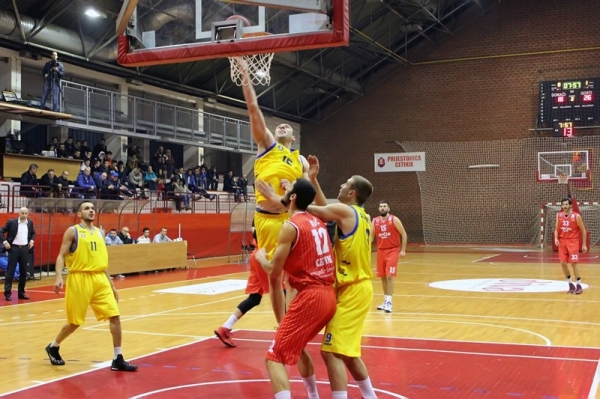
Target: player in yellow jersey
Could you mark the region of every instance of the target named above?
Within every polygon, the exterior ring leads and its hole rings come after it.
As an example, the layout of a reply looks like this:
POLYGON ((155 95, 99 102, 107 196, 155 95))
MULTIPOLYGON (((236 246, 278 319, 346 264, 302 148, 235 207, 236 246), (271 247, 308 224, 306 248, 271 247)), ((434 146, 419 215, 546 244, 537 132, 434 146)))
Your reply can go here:
MULTIPOLYGON (((318 158, 309 155, 308 159, 309 165, 308 176, 316 191, 315 204, 308 207, 308 212, 327 222, 334 221, 336 225, 334 244, 334 251, 336 259, 336 274, 337 308, 335 315, 327 325, 321 349, 321 353, 326 365, 334 399, 347 398, 347 379, 346 366, 357 383, 363 398, 370 399, 377 397, 373 389, 366 366, 361 358, 361 338, 365 319, 372 305, 373 295, 371 261, 370 216, 363 210, 363 205, 371 196, 373 189, 372 184, 362 176, 355 175, 342 184, 338 196, 339 203, 327 205, 327 200, 320 187, 317 178, 319 171, 318 158)), ((275 202, 278 197, 270 185, 258 180, 255 184, 258 191, 275 202)))
MULTIPOLYGON (((301 177, 307 178, 308 162, 298 151, 290 149, 295 139, 294 132, 291 126, 287 124, 281 124, 275 128, 275 135, 267 128, 264 117, 258 103, 255 91, 252 85, 243 85, 242 87, 248 110, 252 135, 257 145, 257 154, 254 166, 255 179, 264 181, 272 187, 279 196, 283 196, 288 185, 301 177)), ((279 232, 283 223, 289 218, 285 207, 279 202, 273 202, 256 191, 256 211, 254 217, 254 224, 258 248, 264 248, 270 257, 277 246, 279 232)), ((245 292, 250 295, 239 304, 235 310, 225 323, 214 331, 218 338, 228 347, 235 347, 231 334, 231 330, 234 324, 250 310, 261 303, 262 295, 269 292, 269 282, 268 277, 257 262, 255 262, 252 255, 250 263, 250 274, 245 292)), ((245 63, 241 68, 242 74, 248 74, 245 63)), ((285 298, 289 304, 293 293, 285 298)))
POLYGON ((103 236, 101 230, 93 225, 95 214, 93 202, 85 201, 78 205, 77 215, 80 219, 80 223, 67 229, 64 234, 62 243, 55 267, 56 273, 56 279, 54 285, 54 290, 58 295, 63 286, 62 271, 66 265, 69 273, 65 296, 67 321, 53 342, 45 348, 52 365, 64 365, 65 363, 59 353, 59 344, 84 323, 88 307, 91 306, 98 321, 109 320, 111 334, 113 339, 114 353, 111 370, 118 371, 137 371, 137 366, 126 362, 123 357, 121 347, 122 333, 119 310, 117 305, 118 297, 116 289, 107 272, 108 264, 108 255, 103 236))

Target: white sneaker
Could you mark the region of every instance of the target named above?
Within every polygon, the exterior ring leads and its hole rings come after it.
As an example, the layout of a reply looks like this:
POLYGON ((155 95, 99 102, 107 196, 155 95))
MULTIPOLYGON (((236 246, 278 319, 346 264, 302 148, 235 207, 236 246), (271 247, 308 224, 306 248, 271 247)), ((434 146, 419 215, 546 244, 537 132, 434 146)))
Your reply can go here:
POLYGON ((386 302, 384 301, 381 305, 377 307, 377 310, 384 310, 385 308, 386 302))
POLYGON ((392 306, 391 302, 386 302, 383 307, 383 309, 385 312, 386 313, 392 313, 392 306))

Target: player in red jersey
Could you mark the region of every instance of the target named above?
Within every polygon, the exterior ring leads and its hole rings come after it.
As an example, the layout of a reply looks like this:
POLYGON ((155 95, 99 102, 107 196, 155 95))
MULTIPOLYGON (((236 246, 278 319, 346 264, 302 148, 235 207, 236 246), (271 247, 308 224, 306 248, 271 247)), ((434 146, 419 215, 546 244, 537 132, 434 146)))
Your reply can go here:
POLYGON ((279 325, 274 339, 266 355, 266 363, 273 390, 277 399, 291 398, 290 384, 285 365, 298 364, 299 371, 307 388, 309 399, 318 399, 313 362, 305 347, 326 325, 334 316, 336 309, 336 296, 333 286, 335 279, 335 262, 333 249, 325 224, 317 218, 307 213, 306 208, 314 201, 316 190, 308 180, 299 178, 289 187, 281 203, 289 206, 290 219, 283 224, 279 234, 277 246, 271 260, 267 259, 266 249, 260 249, 255 257, 269 275, 270 287, 273 294, 273 309, 279 325), (285 313, 285 299, 281 287, 283 271, 287 273, 289 284, 298 291, 289 308, 285 313))
POLYGON ((566 198, 561 201, 562 211, 557 214, 556 221, 556 227, 554 233, 555 244, 559 250, 559 257, 564 274, 569 284, 569 289, 568 293, 580 295, 583 291, 581 284, 581 279, 577 265, 579 261, 579 251, 580 233, 583 240, 583 244, 581 250, 583 253, 587 253, 587 231, 580 215, 572 210, 572 199, 566 198), (577 283, 576 285, 572 282, 568 264, 570 262, 577 283))
POLYGON ((397 273, 397 265, 399 256, 405 256, 406 252, 407 238, 407 234, 399 218, 390 214, 390 209, 388 201, 382 200, 379 204, 380 217, 373 218, 371 225, 371 231, 375 238, 378 250, 377 255, 377 277, 381 278, 384 296, 384 302, 376 309, 383 310, 387 313, 392 313, 392 299, 394 284, 394 279, 397 273))

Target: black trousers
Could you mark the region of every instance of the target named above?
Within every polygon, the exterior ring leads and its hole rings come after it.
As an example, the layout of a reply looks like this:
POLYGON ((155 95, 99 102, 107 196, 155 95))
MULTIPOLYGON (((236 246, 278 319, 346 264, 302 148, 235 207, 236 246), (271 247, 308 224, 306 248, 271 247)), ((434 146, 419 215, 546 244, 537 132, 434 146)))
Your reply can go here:
POLYGON ((29 263, 31 258, 28 245, 19 246, 15 245, 12 245, 8 252, 8 264, 5 279, 4 294, 10 294, 11 292, 17 261, 19 264, 19 273, 18 295, 25 295, 25 287, 29 263))

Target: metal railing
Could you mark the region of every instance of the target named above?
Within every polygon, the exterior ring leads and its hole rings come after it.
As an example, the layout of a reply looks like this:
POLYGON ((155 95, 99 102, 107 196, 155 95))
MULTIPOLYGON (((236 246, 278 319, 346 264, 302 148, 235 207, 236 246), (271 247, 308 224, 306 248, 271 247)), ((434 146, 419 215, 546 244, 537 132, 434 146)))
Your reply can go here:
POLYGON ((161 139, 170 138, 186 144, 255 153, 256 147, 252 139, 249 122, 241 120, 208 113, 201 110, 173 105, 89 86, 61 80, 62 100, 60 104, 60 111, 72 115, 75 122, 65 123, 82 128, 125 135, 143 134, 161 139))

